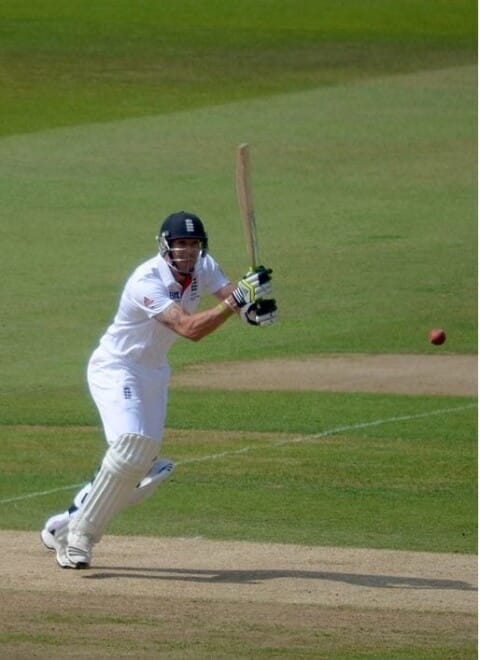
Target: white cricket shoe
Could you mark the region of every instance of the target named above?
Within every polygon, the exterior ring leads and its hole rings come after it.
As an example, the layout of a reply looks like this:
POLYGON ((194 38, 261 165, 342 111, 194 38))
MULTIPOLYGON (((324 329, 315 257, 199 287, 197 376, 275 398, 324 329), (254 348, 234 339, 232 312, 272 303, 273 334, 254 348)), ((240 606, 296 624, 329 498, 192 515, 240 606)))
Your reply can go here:
POLYGON ((67 553, 68 541, 68 524, 60 535, 55 538, 55 550, 57 558, 57 564, 62 568, 77 568, 76 562, 71 561, 68 557, 67 553))
MULTIPOLYGON (((65 554, 67 561, 71 566, 63 565, 63 567, 72 567, 78 569, 89 568, 91 560, 93 543, 90 536, 85 534, 76 534, 72 536, 69 535, 68 545, 67 545, 65 554)), ((58 560, 58 552, 57 554, 57 562, 58 560)))
POLYGON ((86 536, 73 537, 74 544, 69 545, 68 538, 68 521, 54 531, 44 528, 41 533, 41 538, 46 547, 55 551, 57 564, 62 568, 76 569, 77 568, 88 568, 91 558, 91 544, 86 536))
POLYGON ((92 543, 89 537, 85 535, 75 535, 69 545, 68 539, 68 526, 69 520, 65 519, 56 521, 58 527, 49 529, 48 522, 42 530, 40 534, 41 541, 47 549, 56 552, 56 559, 59 566, 63 568, 71 568, 75 569, 88 568, 90 564, 91 558, 92 543))
POLYGON ((57 544, 56 544, 54 532, 50 531, 46 527, 41 530, 40 535, 41 540, 43 544, 48 550, 55 551, 57 548, 57 544))
POLYGON ((65 531, 69 521, 70 515, 68 511, 63 512, 63 513, 52 516, 45 522, 44 527, 40 533, 40 537, 42 542, 47 549, 53 551, 57 550, 59 536, 62 536, 65 531))
POLYGON ((58 544, 56 551, 56 560, 58 565, 62 568, 67 568, 74 569, 78 567, 74 563, 70 561, 67 555, 67 549, 66 545, 58 544))

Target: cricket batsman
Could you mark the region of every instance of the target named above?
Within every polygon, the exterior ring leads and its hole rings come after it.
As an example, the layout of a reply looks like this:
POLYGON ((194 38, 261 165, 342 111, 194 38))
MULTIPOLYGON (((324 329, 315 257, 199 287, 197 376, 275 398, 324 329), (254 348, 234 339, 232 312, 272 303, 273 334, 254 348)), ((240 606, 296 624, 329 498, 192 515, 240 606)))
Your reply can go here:
POLYGON ((229 318, 238 315, 251 326, 269 326, 277 320, 276 302, 272 297, 271 270, 261 266, 250 272, 233 285, 208 251, 208 238, 201 219, 193 213, 181 211, 170 214, 163 222, 157 237, 159 253, 137 267, 126 283, 113 321, 101 338, 88 363, 87 378, 90 392, 99 412, 107 445, 103 460, 93 480, 80 490, 69 509, 48 519, 41 533, 41 539, 48 549, 55 551, 58 565, 63 568, 86 568, 90 566, 93 546, 98 543, 111 519, 126 507, 144 501, 174 469, 174 463, 159 456, 165 422, 170 369, 167 359, 168 350, 179 336, 196 342, 216 330, 229 318), (219 302, 204 311, 196 311, 203 293, 212 294, 219 302))

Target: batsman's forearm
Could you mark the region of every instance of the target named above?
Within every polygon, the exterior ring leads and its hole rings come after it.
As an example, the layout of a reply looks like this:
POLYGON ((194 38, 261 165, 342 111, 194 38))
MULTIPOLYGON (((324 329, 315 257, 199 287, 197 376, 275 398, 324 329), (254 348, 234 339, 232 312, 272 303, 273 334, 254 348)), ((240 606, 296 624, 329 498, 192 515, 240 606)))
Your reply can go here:
POLYGON ((187 334, 182 335, 193 341, 198 341, 214 331, 223 324, 226 320, 237 312, 237 307, 234 301, 230 297, 213 308, 200 312, 194 314, 189 317, 185 325, 187 334))
POLYGON ((236 313, 237 306, 230 294, 227 298, 214 307, 203 311, 190 314, 185 313, 179 305, 173 304, 167 310, 156 318, 161 322, 178 334, 192 341, 198 341, 210 334, 223 324, 228 318, 236 313))

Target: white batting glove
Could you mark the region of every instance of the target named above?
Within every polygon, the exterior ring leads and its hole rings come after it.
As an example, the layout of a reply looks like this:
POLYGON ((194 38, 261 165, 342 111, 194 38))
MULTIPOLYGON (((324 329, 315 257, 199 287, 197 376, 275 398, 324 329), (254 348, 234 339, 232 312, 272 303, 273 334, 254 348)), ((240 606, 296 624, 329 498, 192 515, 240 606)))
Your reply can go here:
POLYGON ((242 309, 245 305, 250 306, 259 299, 267 295, 271 294, 272 290, 271 277, 272 270, 261 266, 254 271, 247 273, 238 283, 232 294, 238 308, 242 309))
POLYGON ((276 302, 274 299, 261 299, 248 306, 244 306, 240 311, 240 315, 245 322, 251 325, 264 327, 272 324, 276 322, 278 316, 276 302))

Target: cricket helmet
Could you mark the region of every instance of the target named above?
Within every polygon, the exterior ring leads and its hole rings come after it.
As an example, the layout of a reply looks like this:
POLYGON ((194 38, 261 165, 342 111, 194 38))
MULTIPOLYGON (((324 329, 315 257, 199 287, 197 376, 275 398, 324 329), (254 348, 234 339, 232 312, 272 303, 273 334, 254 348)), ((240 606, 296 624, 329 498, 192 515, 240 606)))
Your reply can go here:
MULTIPOLYGON (((204 257, 208 249, 208 237, 201 220, 198 216, 192 213, 184 211, 180 211, 171 214, 165 218, 161 226, 157 239, 161 256, 168 257, 171 265, 181 273, 185 272, 181 269, 179 262, 182 260, 174 253, 179 251, 172 248, 172 242, 177 239, 188 238, 196 239, 200 242, 201 250, 199 256, 204 257)), ((189 272, 194 269, 189 269, 189 272)))

